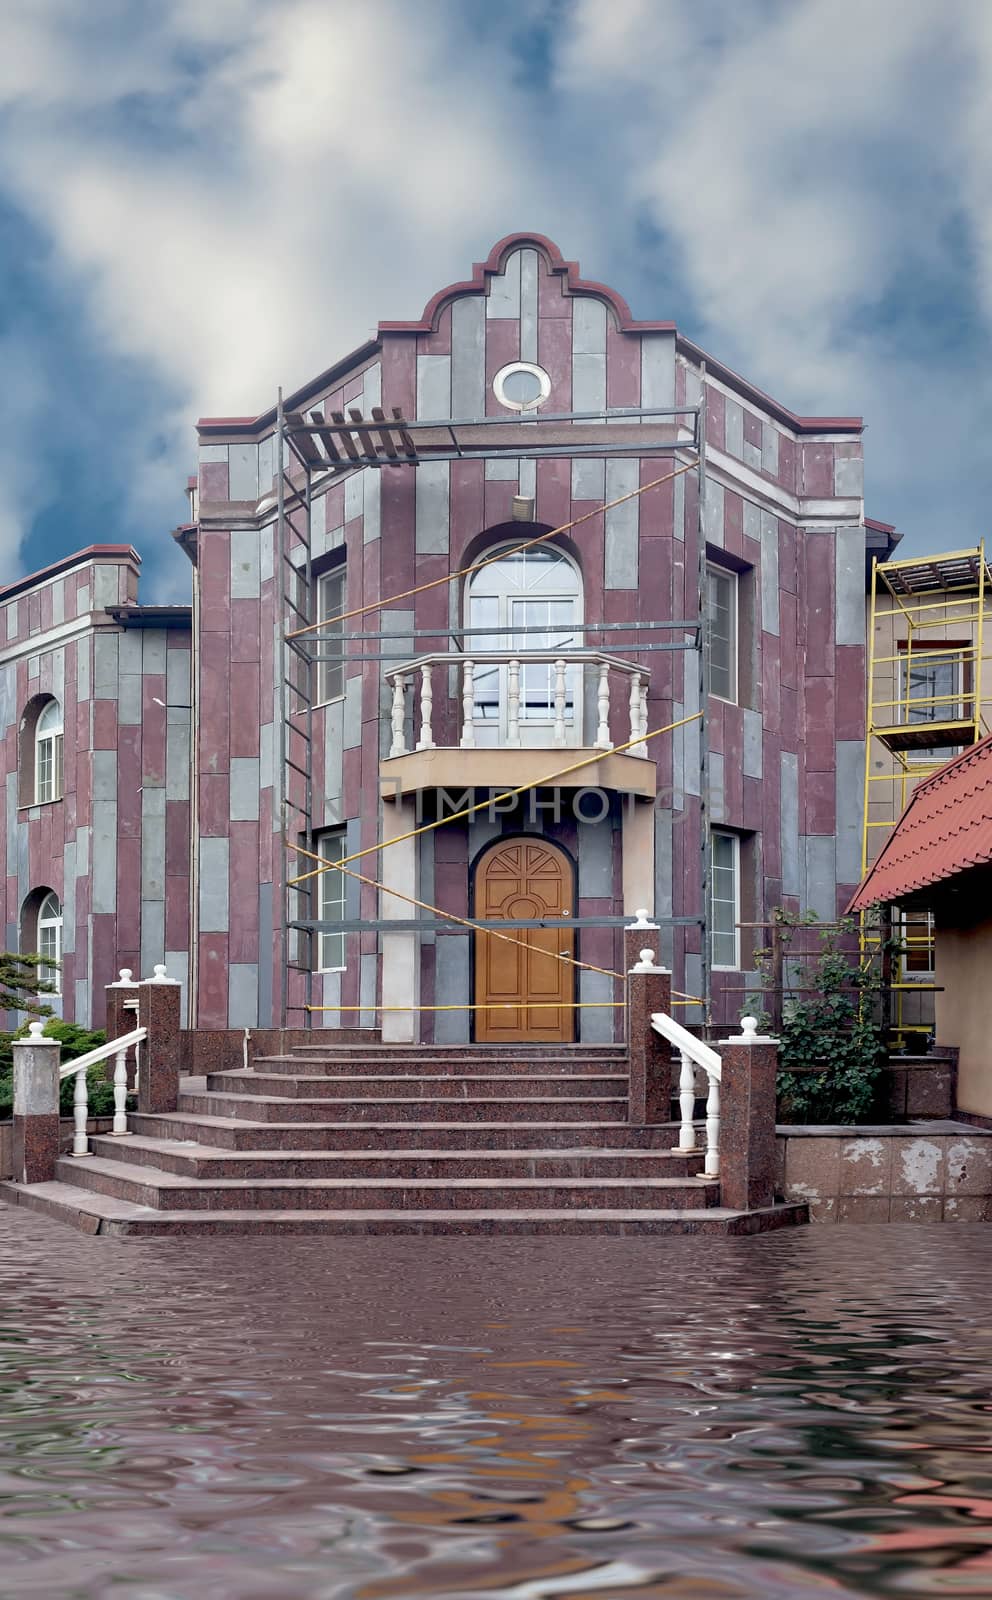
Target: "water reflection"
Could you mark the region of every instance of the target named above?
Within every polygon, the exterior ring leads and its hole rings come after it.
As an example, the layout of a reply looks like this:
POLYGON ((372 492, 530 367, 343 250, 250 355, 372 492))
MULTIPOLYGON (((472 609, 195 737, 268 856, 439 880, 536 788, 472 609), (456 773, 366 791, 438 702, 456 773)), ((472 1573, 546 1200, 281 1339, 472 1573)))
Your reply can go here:
POLYGON ((0 1213, 0 1595, 166 1600, 281 1600, 287 1596, 396 1600, 406 1597, 662 1597, 666 1600, 989 1594, 992 1590, 992 1465, 989 1461, 992 1282, 985 1225, 820 1229, 747 1240, 289 1240, 116 1243, 73 1234, 29 1213, 0 1213))

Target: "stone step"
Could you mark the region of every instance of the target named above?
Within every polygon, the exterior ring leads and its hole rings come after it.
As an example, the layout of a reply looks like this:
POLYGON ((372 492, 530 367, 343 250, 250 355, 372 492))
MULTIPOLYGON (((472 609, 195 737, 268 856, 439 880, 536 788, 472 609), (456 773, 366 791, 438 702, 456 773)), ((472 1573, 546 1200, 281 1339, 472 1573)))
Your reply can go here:
POLYGON ((488 1236, 497 1235, 751 1235, 809 1221, 806 1204, 785 1204, 746 1213, 716 1207, 638 1211, 624 1208, 583 1211, 549 1209, 532 1212, 502 1208, 469 1212, 442 1210, 401 1213, 383 1210, 358 1210, 337 1212, 238 1210, 190 1212, 157 1211, 59 1181, 25 1187, 0 1182, 0 1200, 25 1206, 94 1234, 135 1237, 245 1235, 385 1235, 392 1234, 488 1236))
POLYGON ((362 1177, 351 1179, 216 1179, 198 1182, 158 1168, 137 1166, 93 1156, 83 1158, 63 1157, 56 1164, 55 1180, 161 1210, 370 1210, 568 1209, 608 1208, 619 1203, 626 1209, 705 1207, 719 1202, 719 1184, 715 1179, 674 1177, 573 1179, 485 1178, 398 1179, 362 1177))
MULTIPOLYGON (((679 1129, 675 1122, 636 1128, 622 1122, 523 1123, 499 1121, 468 1123, 435 1122, 422 1127, 410 1122, 304 1122, 254 1121, 244 1118, 183 1111, 172 1113, 132 1113, 128 1123, 135 1134, 155 1138, 200 1142, 231 1151, 295 1151, 299 1152, 438 1149, 452 1151, 524 1150, 530 1148, 585 1151, 597 1149, 668 1150, 677 1143, 679 1129)), ((323 1106, 324 1113, 338 1109, 334 1106, 323 1106)), ((211 1105, 211 1096, 198 1097, 211 1105)), ((696 1134, 702 1145, 702 1130, 696 1134)))
POLYGON ((501 1076, 439 1073, 428 1077, 404 1074, 330 1075, 301 1075, 298 1066, 292 1075, 266 1074, 250 1070, 209 1073, 206 1080, 207 1092, 235 1093, 283 1096, 296 1099, 451 1098, 471 1100, 509 1098, 548 1098, 560 1094, 569 1098, 600 1098, 626 1095, 628 1087, 627 1074, 577 1076, 511 1075, 501 1076))
POLYGON ((454 1121, 508 1122, 521 1121, 573 1121, 626 1122, 628 1097, 527 1097, 518 1100, 450 1097, 431 1099, 413 1097, 361 1100, 304 1099, 260 1093, 180 1092, 178 1109, 188 1113, 232 1117, 243 1116, 254 1121, 297 1122, 326 1122, 331 1106, 336 1120, 426 1123, 454 1121))
POLYGON ((703 1153, 685 1153, 674 1150, 583 1150, 529 1149, 452 1151, 443 1149, 339 1151, 317 1150, 278 1151, 256 1150, 232 1151, 203 1142, 194 1144, 174 1139, 135 1135, 122 1138, 102 1134, 91 1139, 92 1154, 104 1160, 157 1168, 189 1179, 264 1178, 280 1179, 376 1177, 386 1179, 516 1178, 691 1177, 702 1173, 703 1153))
POLYGON ((377 1057, 401 1060, 423 1058, 454 1061, 459 1060, 494 1061, 502 1058, 540 1061, 585 1058, 597 1060, 627 1060, 627 1050, 624 1044, 591 1045, 579 1043, 570 1045, 552 1044, 399 1044, 377 1043, 357 1045, 338 1044, 330 1036, 326 1041, 296 1047, 285 1053, 302 1058, 315 1054, 330 1055, 340 1059, 369 1060, 377 1057))
POLYGON ((538 1071, 543 1075, 584 1077, 603 1073, 629 1076, 625 1057, 603 1059, 594 1057, 554 1058, 537 1057, 526 1059, 507 1057, 466 1058, 458 1054, 448 1058, 427 1054, 406 1057, 372 1056, 362 1059, 312 1051, 302 1054, 257 1056, 251 1065, 258 1075, 291 1075, 338 1074, 362 1077, 366 1073, 376 1076, 387 1075, 484 1077, 492 1076, 526 1077, 538 1071))

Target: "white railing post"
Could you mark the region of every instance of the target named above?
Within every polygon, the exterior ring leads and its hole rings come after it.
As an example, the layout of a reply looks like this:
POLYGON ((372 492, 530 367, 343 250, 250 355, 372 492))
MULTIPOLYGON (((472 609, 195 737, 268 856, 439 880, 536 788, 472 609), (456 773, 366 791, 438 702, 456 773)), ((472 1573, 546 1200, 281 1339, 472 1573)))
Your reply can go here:
MULTIPOLYGON (((646 721, 642 721, 643 706, 646 701, 646 691, 642 693, 642 675, 638 671, 631 676, 629 698, 629 712, 630 740, 641 741, 646 730, 646 721)), ((647 755, 646 745, 634 741, 629 748, 629 754, 642 757, 647 755)))
MULTIPOLYGON (((640 725, 639 730, 642 742, 648 731, 648 715, 647 686, 642 684, 640 692, 640 725)), ((643 742, 634 747, 634 754, 643 758, 647 758, 648 754, 647 744, 643 742)))
POLYGON ((83 1157, 89 1155, 87 1130, 88 1106, 87 1068, 85 1064, 76 1069, 74 1073, 73 1111, 74 1129, 72 1153, 73 1157, 83 1157))
POLYGON ((555 679, 554 696, 554 727, 553 742, 555 747, 564 746, 566 731, 565 720, 566 698, 566 662, 560 658, 554 662, 555 679))
POLYGON ((406 754, 405 729, 405 699, 406 675, 398 671, 393 677, 393 686, 391 715, 392 741, 389 754, 391 758, 406 754))
POLYGON ((599 670, 597 703, 598 723, 595 744, 596 748, 607 749, 611 746, 609 722, 610 710, 610 680, 608 663, 601 662, 599 670))
POLYGON ((475 744, 474 711, 475 705, 474 680, 474 662, 466 657, 463 663, 462 709, 463 713, 461 741, 461 748, 473 748, 475 744))
POLYGON ((714 1074, 707 1073, 708 1089, 706 1112, 706 1153, 703 1174, 707 1177, 719 1177, 720 1094, 720 1083, 714 1074))
POLYGON ((421 727, 417 746, 417 750, 434 749, 434 745, 432 724, 433 702, 433 665, 428 662, 421 665, 421 727))
POLYGON ((508 709, 507 742, 509 747, 519 747, 521 743, 520 728, 520 661, 516 658, 511 658, 508 667, 508 709))
POLYGON ((126 1101, 128 1092, 127 1049, 121 1049, 116 1052, 113 1083, 114 1091, 114 1114, 112 1132, 115 1136, 128 1136, 126 1101))
POLYGON ((684 1151, 693 1151, 696 1147, 696 1139, 693 1119, 695 1103, 695 1078, 693 1062, 687 1051, 680 1051, 681 1064, 679 1088, 679 1101, 681 1122, 679 1138, 679 1150, 684 1151))

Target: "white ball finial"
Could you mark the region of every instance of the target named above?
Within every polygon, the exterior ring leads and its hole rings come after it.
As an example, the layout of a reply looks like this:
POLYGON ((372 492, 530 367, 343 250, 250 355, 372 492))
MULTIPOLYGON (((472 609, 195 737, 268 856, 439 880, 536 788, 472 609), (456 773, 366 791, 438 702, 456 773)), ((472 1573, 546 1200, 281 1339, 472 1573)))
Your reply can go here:
POLYGON ((31 1040, 39 1040, 43 1037, 44 1029, 44 1023, 39 1020, 34 1020, 29 1025, 28 1033, 31 1040))
POLYGON ((741 1017, 741 1036, 745 1042, 753 1042, 757 1037, 757 1030, 758 1024, 756 1018, 750 1015, 741 1017))
POLYGON ((162 982, 167 981, 167 968, 165 964, 161 963, 156 963, 153 969, 153 981, 158 982, 162 982))
POLYGON ((122 968, 119 972, 119 978, 121 986, 131 986, 133 978, 133 969, 127 968, 122 968))
POLYGON ((645 928, 656 929, 657 925, 650 918, 646 908, 640 908, 636 910, 634 922, 628 926, 633 930, 645 928))
POLYGON ((639 955, 640 963, 647 966, 653 966, 655 958, 655 953, 651 948, 640 949, 639 955))

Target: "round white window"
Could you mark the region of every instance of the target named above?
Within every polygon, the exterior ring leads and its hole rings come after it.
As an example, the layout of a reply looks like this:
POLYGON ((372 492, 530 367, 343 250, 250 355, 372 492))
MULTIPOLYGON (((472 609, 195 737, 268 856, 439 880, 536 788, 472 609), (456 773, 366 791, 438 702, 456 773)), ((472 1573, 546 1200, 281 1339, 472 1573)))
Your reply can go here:
POLYGON ((549 374, 537 365, 524 362, 513 362, 500 369, 493 381, 493 392, 499 403, 508 409, 520 412, 534 409, 548 399, 551 391, 551 380, 549 374))

